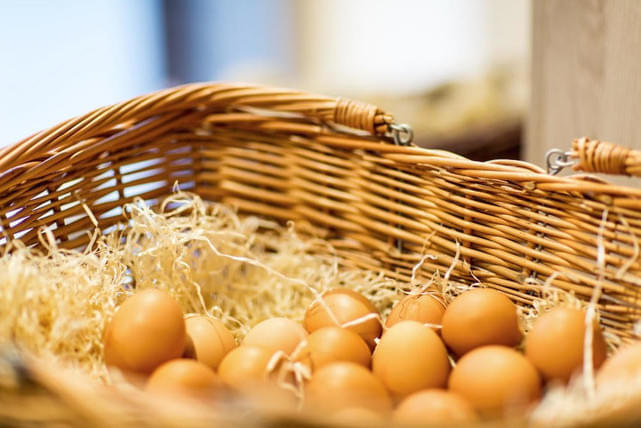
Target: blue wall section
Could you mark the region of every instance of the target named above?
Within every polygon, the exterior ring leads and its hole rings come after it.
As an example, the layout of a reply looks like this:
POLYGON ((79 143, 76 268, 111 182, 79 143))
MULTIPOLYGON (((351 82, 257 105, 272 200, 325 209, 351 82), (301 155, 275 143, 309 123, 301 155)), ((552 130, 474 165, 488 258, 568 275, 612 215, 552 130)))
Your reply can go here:
POLYGON ((8 144, 61 121, 100 106, 123 100, 164 87, 194 81, 214 80, 236 76, 235 70, 245 70, 257 67, 279 74, 291 73, 293 68, 293 0, 50 0, 0 0, 0 146, 8 144))
POLYGON ((46 1, 24 0, 18 1, 0 0, 0 146, 8 144, 58 122, 100 106, 122 100, 163 87, 167 83, 165 66, 161 3, 153 0, 78 0, 46 1))
POLYGON ((172 18, 165 16, 168 27, 172 56, 170 60, 170 73, 172 82, 215 80, 226 77, 225 71, 254 65, 268 68, 280 73, 289 73, 293 67, 293 33, 292 0, 167 0, 165 11, 165 15, 179 15, 172 18))

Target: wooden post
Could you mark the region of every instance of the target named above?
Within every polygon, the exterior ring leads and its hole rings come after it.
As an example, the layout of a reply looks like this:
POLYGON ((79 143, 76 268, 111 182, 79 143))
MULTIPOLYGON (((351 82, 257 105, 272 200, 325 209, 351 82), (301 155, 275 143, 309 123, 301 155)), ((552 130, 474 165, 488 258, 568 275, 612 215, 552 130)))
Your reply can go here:
POLYGON ((532 57, 532 92, 525 147, 523 153, 526 160, 543 165, 545 151, 551 148, 569 149, 572 138, 587 136, 611 141, 641 150, 641 0, 532 0, 532 29, 533 34, 532 57))

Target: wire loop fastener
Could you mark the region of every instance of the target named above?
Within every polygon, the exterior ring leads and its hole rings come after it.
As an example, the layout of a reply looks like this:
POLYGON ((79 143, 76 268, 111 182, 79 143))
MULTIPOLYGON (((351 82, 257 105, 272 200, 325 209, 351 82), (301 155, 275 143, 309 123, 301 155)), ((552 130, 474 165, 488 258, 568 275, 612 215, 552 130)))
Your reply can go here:
POLYGON ((407 124, 399 124, 393 123, 389 125, 395 144, 402 146, 409 146, 413 143, 414 135, 413 129, 407 124))
POLYGON ((552 175, 556 175, 565 168, 573 166, 576 162, 570 158, 572 152, 565 152, 559 149, 552 149, 546 152, 545 157, 547 169, 547 173, 552 175))

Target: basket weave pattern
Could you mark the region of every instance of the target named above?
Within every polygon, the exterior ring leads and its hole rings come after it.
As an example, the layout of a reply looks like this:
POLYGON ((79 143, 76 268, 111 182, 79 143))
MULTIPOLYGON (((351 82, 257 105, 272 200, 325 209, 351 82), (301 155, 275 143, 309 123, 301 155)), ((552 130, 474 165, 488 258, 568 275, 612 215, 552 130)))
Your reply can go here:
MULTIPOLYGON (((596 288, 603 289, 599 301, 604 327, 627 339, 633 337, 633 324, 641 314, 638 291, 641 284, 638 237, 641 230, 641 190, 611 185, 584 177, 564 178, 549 175, 536 166, 518 161, 475 162, 447 152, 395 145, 388 136, 393 117, 371 105, 288 90, 232 84, 192 84, 143 96, 72 119, 0 151, 0 221, 4 243, 15 238, 37 246, 40 227, 48 225, 63 247, 74 248, 87 244, 93 225, 87 206, 103 230, 123 219, 120 206, 138 196, 153 204, 173 190, 174 183, 207 199, 233 204, 243 212, 309 224, 333 244, 345 264, 384 272, 391 277, 409 281, 414 265, 427 255, 417 276, 424 281, 436 271, 444 274, 451 266, 450 280, 466 284, 478 281, 503 292, 522 305, 540 296, 544 282, 589 300, 596 288)), ((637 174, 641 171, 639 153, 606 143, 584 139, 575 141, 572 153, 584 171, 637 174)))

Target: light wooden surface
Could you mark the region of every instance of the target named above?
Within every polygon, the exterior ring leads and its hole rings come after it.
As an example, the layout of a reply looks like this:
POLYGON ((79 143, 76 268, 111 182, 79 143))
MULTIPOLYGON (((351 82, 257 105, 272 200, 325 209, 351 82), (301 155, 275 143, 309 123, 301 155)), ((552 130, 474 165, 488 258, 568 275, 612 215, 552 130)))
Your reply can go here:
POLYGON ((569 149, 572 138, 583 136, 613 141, 631 147, 641 149, 641 0, 533 0, 532 27, 533 34, 532 59, 532 93, 525 148, 523 154, 527 160, 543 166, 544 153, 551 148, 569 149))

